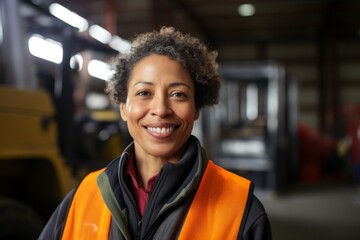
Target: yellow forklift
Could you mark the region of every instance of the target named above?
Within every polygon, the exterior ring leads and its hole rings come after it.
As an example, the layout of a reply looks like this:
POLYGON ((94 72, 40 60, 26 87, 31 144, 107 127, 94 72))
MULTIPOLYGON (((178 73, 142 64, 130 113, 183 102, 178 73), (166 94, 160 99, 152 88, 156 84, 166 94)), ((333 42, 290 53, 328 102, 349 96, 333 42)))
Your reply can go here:
MULTIPOLYGON (((118 115, 109 104, 101 109, 87 109, 78 113, 79 105, 75 99, 80 73, 70 67, 70 60, 76 53, 90 50, 104 56, 114 56, 117 52, 103 44, 92 41, 82 36, 72 27, 53 17, 45 7, 36 5, 31 1, 9 0, 0 0, 0 239, 36 239, 48 218, 69 190, 89 171, 103 167, 119 153, 127 136, 122 135, 118 115), (56 64, 31 56, 28 45, 28 40, 34 33, 54 39, 62 43, 62 62, 56 64)), ((86 90, 103 92, 104 84, 102 80, 87 85, 86 90)), ((81 99, 81 104, 86 101, 81 99)))

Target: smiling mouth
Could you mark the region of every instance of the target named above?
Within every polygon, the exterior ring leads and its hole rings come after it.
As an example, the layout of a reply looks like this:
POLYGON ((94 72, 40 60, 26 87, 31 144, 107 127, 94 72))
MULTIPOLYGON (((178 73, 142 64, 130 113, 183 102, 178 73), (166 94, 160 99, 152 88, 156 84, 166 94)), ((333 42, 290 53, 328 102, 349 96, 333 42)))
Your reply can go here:
POLYGON ((152 132, 159 134, 161 134, 170 133, 174 131, 175 127, 176 126, 173 126, 169 127, 147 127, 145 128, 152 132))

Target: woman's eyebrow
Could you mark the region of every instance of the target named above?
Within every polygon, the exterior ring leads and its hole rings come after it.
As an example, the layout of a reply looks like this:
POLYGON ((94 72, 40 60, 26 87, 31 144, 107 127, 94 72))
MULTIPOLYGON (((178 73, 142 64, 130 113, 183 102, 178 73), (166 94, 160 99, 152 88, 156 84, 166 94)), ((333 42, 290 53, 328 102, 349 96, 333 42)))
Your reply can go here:
MULTIPOLYGON (((192 90, 191 86, 189 84, 181 82, 172 82, 174 83, 170 83, 169 86, 171 87, 184 86, 189 89, 192 90)), ((136 82, 132 85, 134 86, 141 85, 147 85, 151 86, 155 84, 154 83, 150 81, 138 81, 140 82, 136 82)))
POLYGON ((138 81, 140 82, 136 82, 132 85, 134 86, 141 85, 154 85, 152 82, 148 81, 138 81))
POLYGON ((184 86, 191 90, 192 90, 191 86, 188 84, 181 82, 173 82, 175 83, 171 83, 170 86, 171 87, 184 86))

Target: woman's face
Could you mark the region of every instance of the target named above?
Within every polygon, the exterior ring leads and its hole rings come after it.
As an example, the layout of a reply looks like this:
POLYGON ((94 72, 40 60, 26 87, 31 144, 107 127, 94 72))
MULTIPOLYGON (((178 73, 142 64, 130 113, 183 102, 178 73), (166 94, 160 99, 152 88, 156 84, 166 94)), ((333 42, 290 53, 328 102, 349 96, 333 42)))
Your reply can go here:
POLYGON ((129 131, 135 142, 136 157, 145 159, 149 157, 161 158, 170 161, 178 161, 182 155, 185 144, 191 134, 194 122, 198 118, 199 114, 195 106, 195 98, 194 85, 191 77, 188 71, 181 65, 165 56, 159 55, 151 55, 144 58, 135 65, 129 80, 128 87, 128 93, 126 103, 120 103, 120 110, 122 119, 127 122, 129 131))

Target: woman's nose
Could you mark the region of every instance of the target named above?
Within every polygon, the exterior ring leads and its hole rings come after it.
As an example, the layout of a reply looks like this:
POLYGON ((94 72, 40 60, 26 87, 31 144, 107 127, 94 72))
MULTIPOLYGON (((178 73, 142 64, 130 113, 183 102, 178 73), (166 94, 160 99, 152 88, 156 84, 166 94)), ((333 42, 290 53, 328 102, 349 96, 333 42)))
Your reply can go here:
POLYGON ((162 96, 155 96, 152 101, 151 108, 151 114, 154 115, 161 117, 166 117, 172 114, 172 111, 169 99, 164 96, 160 95, 162 96))

